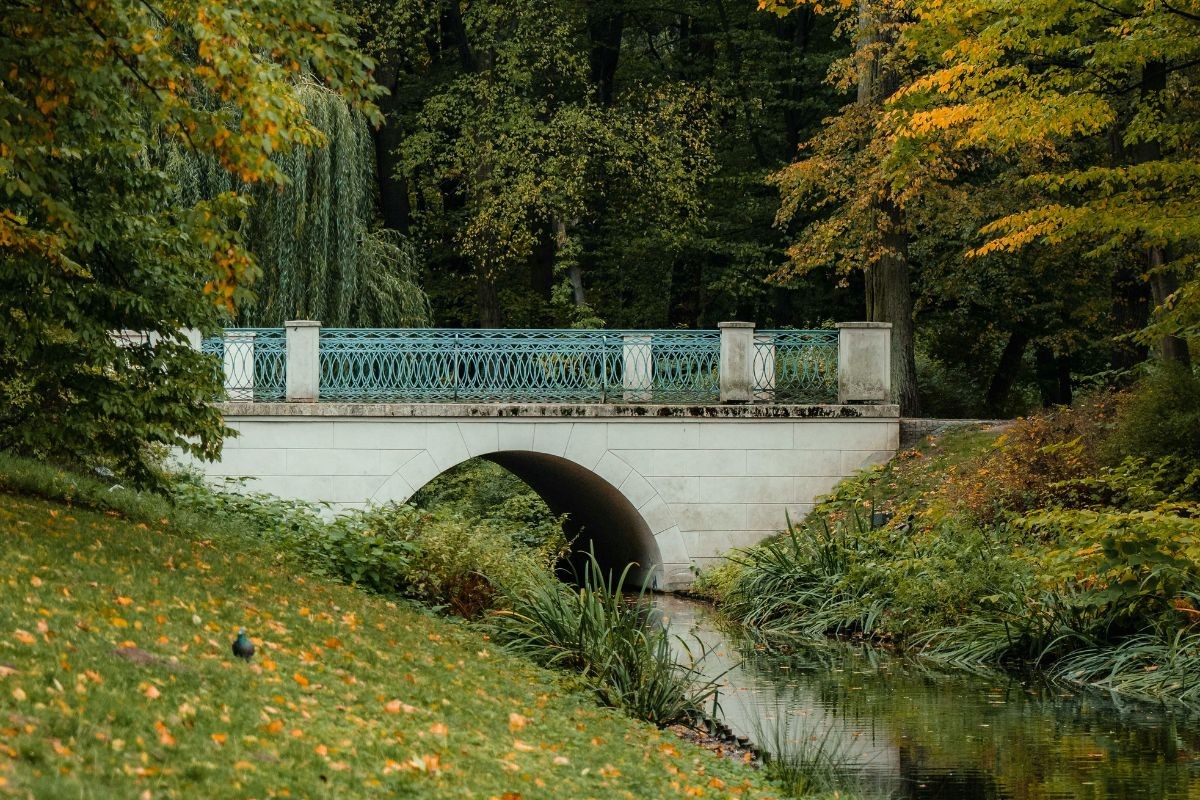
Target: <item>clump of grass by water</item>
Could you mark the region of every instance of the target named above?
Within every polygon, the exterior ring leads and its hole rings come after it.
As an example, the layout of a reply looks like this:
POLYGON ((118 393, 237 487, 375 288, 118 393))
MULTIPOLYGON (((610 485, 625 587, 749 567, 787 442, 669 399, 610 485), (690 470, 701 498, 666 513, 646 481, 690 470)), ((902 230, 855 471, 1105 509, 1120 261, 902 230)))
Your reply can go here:
POLYGON ((549 579, 534 582, 512 593, 511 608, 494 614, 491 627, 500 640, 540 664, 565 669, 580 675, 603 703, 660 726, 701 718, 707 700, 715 694, 716 684, 702 679, 694 665, 678 662, 669 632, 650 624, 645 584, 633 599, 626 595, 629 566, 617 576, 606 573, 592 554, 576 589, 549 579))
POLYGON ((783 714, 773 719, 773 726, 760 719, 755 739, 766 750, 765 769, 768 777, 781 786, 787 796, 796 798, 833 797, 843 800, 854 800, 867 796, 855 769, 862 766, 853 753, 849 740, 841 736, 833 725, 820 726, 813 724, 795 726, 791 715, 783 714))
POLYGON ((875 545, 864 536, 865 522, 853 509, 845 516, 832 522, 824 517, 802 528, 787 518, 786 533, 730 558, 744 568, 722 604, 727 613, 768 637, 811 636, 857 632, 868 633, 874 630, 884 606, 856 581, 855 565, 868 558, 875 545))

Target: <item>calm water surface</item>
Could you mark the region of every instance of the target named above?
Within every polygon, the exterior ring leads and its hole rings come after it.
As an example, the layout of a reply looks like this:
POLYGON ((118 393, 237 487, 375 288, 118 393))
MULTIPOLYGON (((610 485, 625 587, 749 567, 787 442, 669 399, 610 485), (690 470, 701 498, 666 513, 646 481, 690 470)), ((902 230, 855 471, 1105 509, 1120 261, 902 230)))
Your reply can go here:
POLYGON ((930 670, 869 648, 831 643, 787 655, 766 654, 723 634, 705 605, 662 595, 656 601, 665 623, 696 651, 698 638, 708 652, 701 667, 710 678, 720 675, 720 713, 732 729, 764 744, 776 741, 820 741, 839 752, 867 789, 888 797, 957 800, 1129 799, 1162 800, 1200 797, 1200 718, 1159 707, 1125 702, 1093 693, 1078 693, 1013 677, 930 670))

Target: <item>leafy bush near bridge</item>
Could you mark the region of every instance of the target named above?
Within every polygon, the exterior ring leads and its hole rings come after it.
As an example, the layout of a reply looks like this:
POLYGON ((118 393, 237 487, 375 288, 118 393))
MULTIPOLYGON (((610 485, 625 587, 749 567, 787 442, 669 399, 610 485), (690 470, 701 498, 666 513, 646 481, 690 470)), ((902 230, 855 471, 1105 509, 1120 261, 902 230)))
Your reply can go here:
POLYGON ((393 505, 335 516, 321 505, 279 499, 271 495, 209 488, 193 480, 181 480, 174 489, 175 501, 185 509, 241 525, 247 534, 274 541, 314 570, 378 592, 398 594, 450 609, 461 616, 472 617, 502 601, 501 587, 518 584, 532 574, 550 572, 566 545, 560 531, 555 539, 547 535, 533 547, 497 521, 468 518, 445 509, 427 511, 408 505, 393 505))
POLYGON ((889 642, 927 657, 960 664, 1036 664, 1068 680, 1140 695, 1200 702, 1194 676, 1200 665, 1200 455, 1174 446, 1194 433, 1190 405, 1164 401, 1185 378, 1152 376, 1132 396, 1093 398, 1075 406, 1016 421, 1005 430, 952 433, 900 454, 893 462, 843 481, 807 520, 775 538, 735 555, 731 563, 698 582, 733 616, 774 642, 825 634, 861 636, 889 642), (1132 409, 1159 408, 1159 434, 1145 433, 1146 455, 1130 455, 1132 409), (882 510, 892 515, 886 525, 871 527, 871 512, 882 510))

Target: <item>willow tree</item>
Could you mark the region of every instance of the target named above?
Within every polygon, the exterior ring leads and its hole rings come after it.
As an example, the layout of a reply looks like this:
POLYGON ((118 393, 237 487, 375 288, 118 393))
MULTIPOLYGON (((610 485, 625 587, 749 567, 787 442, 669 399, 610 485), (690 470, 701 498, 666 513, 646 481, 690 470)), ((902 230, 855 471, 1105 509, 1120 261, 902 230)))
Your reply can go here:
POLYGON ((307 120, 321 135, 321 143, 276 155, 273 160, 286 180, 273 186, 243 185, 214 159, 177 146, 170 150, 169 170, 177 176, 185 203, 236 190, 252 199, 245 212, 241 233, 263 274, 254 286, 255 298, 239 307, 238 320, 243 325, 276 326, 288 319, 317 319, 330 326, 365 327, 409 327, 428 323, 428 303, 418 284, 419 265, 416 251, 404 237, 374 224, 377 210, 374 148, 366 118, 339 95, 310 80, 300 80, 293 90, 307 120))

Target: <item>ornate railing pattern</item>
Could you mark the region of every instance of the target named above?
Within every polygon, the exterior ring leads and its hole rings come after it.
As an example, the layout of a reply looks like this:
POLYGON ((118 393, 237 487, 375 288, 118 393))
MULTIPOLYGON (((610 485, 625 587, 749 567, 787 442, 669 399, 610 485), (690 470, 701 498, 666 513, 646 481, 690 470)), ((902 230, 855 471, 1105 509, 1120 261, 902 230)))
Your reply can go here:
POLYGON ((838 334, 837 330, 764 330, 755 332, 754 363, 752 372, 755 400, 777 402, 832 402, 837 396, 838 334))
POLYGON ((322 329, 320 333, 320 395, 323 400, 522 402, 714 402, 718 388, 719 333, 715 331, 508 330, 443 329, 322 329))
MULTIPOLYGON (((316 342, 320 401, 427 402, 715 403, 720 401, 720 330, 584 330, 350 329, 322 328, 316 342)), ((756 402, 830 402, 837 397, 838 332, 833 330, 773 330, 755 332, 751 381, 756 402)), ((272 401, 285 399, 288 355, 285 329, 228 329, 223 338, 204 339, 202 350, 216 356, 224 370, 226 392, 230 400, 272 401)))
POLYGON ((223 370, 226 393, 230 400, 276 401, 284 399, 286 387, 286 364, 287 360, 285 331, 281 328, 227 328, 224 337, 206 337, 201 343, 201 351, 216 356, 223 370))

